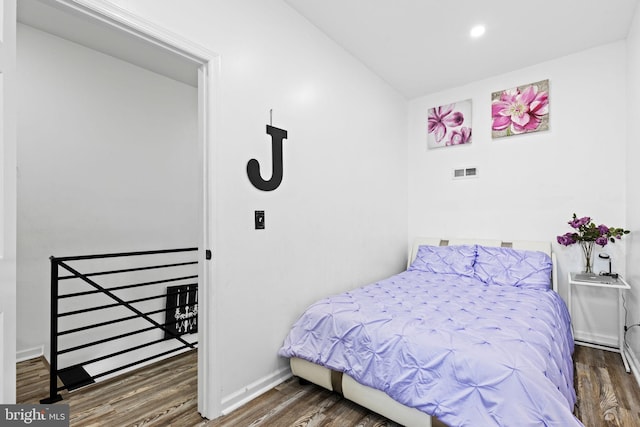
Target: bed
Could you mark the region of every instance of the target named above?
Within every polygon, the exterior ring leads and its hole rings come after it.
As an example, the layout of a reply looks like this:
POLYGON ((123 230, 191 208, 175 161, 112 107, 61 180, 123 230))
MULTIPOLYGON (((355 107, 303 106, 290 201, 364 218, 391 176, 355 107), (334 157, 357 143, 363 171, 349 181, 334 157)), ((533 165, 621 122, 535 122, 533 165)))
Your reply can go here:
POLYGON ((288 358, 294 375, 328 389, 405 426, 431 426, 432 415, 450 426, 582 426, 572 413, 577 398, 573 386, 573 340, 567 307, 557 293, 557 275, 550 242, 418 238, 411 248, 406 271, 375 283, 318 301, 307 308, 289 332, 278 354, 288 358))

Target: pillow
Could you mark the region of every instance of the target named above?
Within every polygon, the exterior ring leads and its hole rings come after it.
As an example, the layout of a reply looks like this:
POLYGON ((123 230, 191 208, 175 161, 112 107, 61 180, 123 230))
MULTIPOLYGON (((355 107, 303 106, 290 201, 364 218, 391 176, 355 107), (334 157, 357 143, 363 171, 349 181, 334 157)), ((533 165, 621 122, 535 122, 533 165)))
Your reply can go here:
POLYGON ((438 246, 420 245, 415 259, 409 267, 408 271, 422 271, 435 273, 454 274, 469 276, 474 276, 474 263, 476 256, 476 249, 475 245, 446 246, 438 246))
POLYGON ((477 245, 477 255, 474 267, 476 277, 487 284, 505 286, 512 286, 536 289, 548 289, 550 286, 552 265, 551 258, 544 252, 519 250, 501 247, 488 247, 477 245))

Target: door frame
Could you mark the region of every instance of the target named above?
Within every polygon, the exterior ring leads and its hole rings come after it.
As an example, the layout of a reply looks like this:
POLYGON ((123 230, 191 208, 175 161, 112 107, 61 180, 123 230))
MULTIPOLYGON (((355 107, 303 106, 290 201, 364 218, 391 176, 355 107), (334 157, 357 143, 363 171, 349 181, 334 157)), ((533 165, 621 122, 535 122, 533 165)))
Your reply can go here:
POLYGON ((215 288, 215 256, 207 261, 206 250, 216 253, 215 231, 212 227, 217 223, 215 219, 216 213, 213 172, 216 146, 215 142, 216 120, 218 116, 218 89, 220 60, 219 55, 143 19, 119 7, 100 0, 48 0, 59 6, 109 25, 115 30, 124 32, 197 64, 198 70, 197 96, 198 100, 198 115, 197 119, 201 180, 198 190, 199 196, 199 218, 201 226, 198 245, 199 303, 198 318, 198 410, 203 417, 211 419, 221 415, 221 390, 214 386, 214 379, 220 378, 220 371, 215 352, 217 337, 216 307, 217 303, 215 288))
POLYGON ((17 177, 16 166, 16 130, 17 126, 16 89, 16 0, 3 0, 1 5, 0 38, 0 370, 0 403, 13 404, 16 399, 16 258, 16 181, 17 177))

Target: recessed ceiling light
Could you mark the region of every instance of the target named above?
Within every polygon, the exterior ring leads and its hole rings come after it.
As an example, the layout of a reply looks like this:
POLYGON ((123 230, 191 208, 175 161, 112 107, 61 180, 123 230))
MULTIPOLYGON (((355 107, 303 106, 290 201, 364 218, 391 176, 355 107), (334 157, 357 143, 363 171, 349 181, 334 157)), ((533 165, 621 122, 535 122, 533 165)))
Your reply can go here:
POLYGON ((477 38, 481 36, 485 33, 486 29, 483 25, 476 25, 478 26, 474 26, 470 31, 470 36, 473 38, 477 38))

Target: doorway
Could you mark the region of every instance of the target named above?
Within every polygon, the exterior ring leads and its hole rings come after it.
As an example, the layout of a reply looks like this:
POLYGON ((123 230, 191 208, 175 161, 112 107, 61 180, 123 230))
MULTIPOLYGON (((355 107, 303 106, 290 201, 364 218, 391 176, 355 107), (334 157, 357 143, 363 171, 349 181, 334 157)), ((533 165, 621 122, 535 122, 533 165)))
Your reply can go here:
POLYGON ((195 110, 198 168, 196 219, 198 226, 197 238, 198 242, 199 310, 198 393, 198 410, 205 417, 210 418, 218 415, 216 388, 210 387, 212 375, 216 372, 208 363, 214 334, 208 332, 208 316, 212 309, 211 288, 211 270, 212 262, 207 260, 206 251, 211 248, 211 231, 209 226, 211 207, 209 180, 210 148, 212 142, 211 127, 212 115, 210 91, 216 78, 217 55, 197 47, 118 9, 101 4, 99 8, 69 0, 49 1, 21 0, 18 11, 18 21, 47 33, 63 38, 132 63, 137 66, 192 85, 197 92, 197 106, 195 110))

